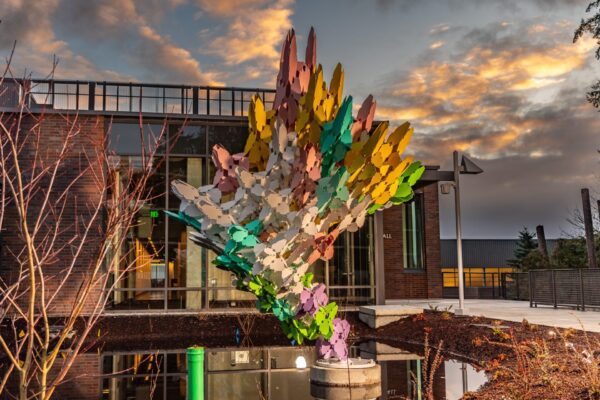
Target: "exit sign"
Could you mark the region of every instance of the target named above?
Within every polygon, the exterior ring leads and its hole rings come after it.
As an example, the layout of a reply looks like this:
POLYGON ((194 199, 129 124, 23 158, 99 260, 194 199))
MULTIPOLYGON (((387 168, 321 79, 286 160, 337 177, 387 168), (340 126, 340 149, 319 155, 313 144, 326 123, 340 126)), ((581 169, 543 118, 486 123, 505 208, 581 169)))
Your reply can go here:
POLYGON ((150 213, 150 217, 153 218, 158 218, 159 216, 159 211, 157 210, 151 210, 150 213))

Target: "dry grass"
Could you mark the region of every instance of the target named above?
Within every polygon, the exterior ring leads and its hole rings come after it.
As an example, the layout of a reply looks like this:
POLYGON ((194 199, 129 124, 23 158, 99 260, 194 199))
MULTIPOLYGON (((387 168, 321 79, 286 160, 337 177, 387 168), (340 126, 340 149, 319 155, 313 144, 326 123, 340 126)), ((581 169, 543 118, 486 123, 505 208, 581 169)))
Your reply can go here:
POLYGON ((497 341, 488 340, 488 345, 497 346, 506 350, 484 366, 491 375, 491 381, 501 381, 502 385, 494 385, 504 393, 496 393, 499 399, 501 395, 509 399, 522 400, 547 397, 539 397, 538 393, 543 391, 553 393, 557 399, 600 399, 600 342, 596 339, 591 339, 584 333, 586 339, 583 344, 575 344, 568 340, 579 332, 573 329, 559 330, 552 330, 548 332, 548 338, 542 337, 525 340, 518 340, 513 328, 497 341))

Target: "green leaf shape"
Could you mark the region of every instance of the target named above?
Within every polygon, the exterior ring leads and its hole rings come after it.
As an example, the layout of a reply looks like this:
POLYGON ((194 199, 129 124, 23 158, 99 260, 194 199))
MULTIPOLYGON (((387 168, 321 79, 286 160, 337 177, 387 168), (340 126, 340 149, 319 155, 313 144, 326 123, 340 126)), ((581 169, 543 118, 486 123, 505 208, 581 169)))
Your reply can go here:
POLYGON ((247 223, 245 226, 246 229, 251 235, 258 236, 263 229, 263 224, 258 218, 247 223))
POLYGON ((273 313, 280 321, 284 321, 289 319, 294 316, 294 314, 289 305, 285 300, 281 299, 276 299, 272 305, 272 309, 273 313))
POLYGON ((345 185, 349 177, 349 174, 345 166, 341 166, 332 176, 321 178, 318 183, 317 190, 317 205, 319 212, 323 214, 334 198, 339 197, 347 199, 348 192, 345 185))
POLYGON ((248 237, 248 232, 245 230, 240 230, 233 232, 233 234, 231 235, 231 239, 238 243, 243 242, 246 237, 248 237))
POLYGON ((202 232, 202 227, 200 222, 195 218, 191 217, 180 211, 180 212, 176 213, 166 210, 162 211, 168 216, 185 224, 192 227, 199 232, 202 232))
POLYGON ((319 150, 322 154, 321 177, 326 177, 331 175, 334 168, 337 163, 344 159, 345 155, 350 149, 352 142, 351 127, 354 120, 352 116, 352 97, 348 96, 344 100, 333 121, 324 124, 320 137, 319 146, 319 150))
POLYGON ((301 279, 301 281, 304 287, 306 288, 310 288, 312 284, 312 280, 314 279, 314 273, 310 272, 307 272, 301 279))
POLYGON ((320 308, 315 315, 314 321, 318 330, 318 333, 326 339, 330 338, 333 332, 333 321, 336 317, 338 307, 335 302, 331 302, 325 306, 320 308))

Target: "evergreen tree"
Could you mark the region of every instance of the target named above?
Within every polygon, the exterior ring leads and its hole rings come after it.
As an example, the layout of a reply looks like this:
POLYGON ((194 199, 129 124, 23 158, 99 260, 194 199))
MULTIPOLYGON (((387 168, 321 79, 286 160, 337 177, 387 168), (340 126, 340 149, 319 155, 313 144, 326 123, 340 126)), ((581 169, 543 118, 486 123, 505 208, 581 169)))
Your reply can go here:
POLYGON ((524 271, 528 271, 534 269, 546 269, 551 268, 551 264, 549 259, 540 252, 539 249, 534 249, 529 252, 527 256, 525 256, 520 267, 524 271))
MULTIPOLYGON (((552 253, 551 259, 552 263, 555 268, 588 268, 587 249, 585 237, 575 237, 573 238, 559 239, 552 253)), ((597 260, 600 260, 600 236, 596 232, 595 237, 595 243, 597 260)))
MULTIPOLYGON (((596 0, 589 3, 585 12, 588 13, 594 11, 594 15, 587 18, 582 19, 580 24, 574 34, 573 43, 577 42, 584 34, 589 34, 592 38, 596 39, 597 43, 600 44, 600 10, 600 0, 596 0)), ((595 108, 600 108, 600 79, 592 85, 591 89, 587 94, 587 99, 595 108)), ((596 59, 600 60, 600 46, 596 48, 595 53, 596 59)))
POLYGON ((521 268, 523 264, 523 261, 531 251, 537 249, 537 242, 535 239, 535 233, 530 232, 525 226, 519 233, 519 238, 517 243, 517 247, 514 252, 514 259, 508 260, 508 264, 513 267, 521 268))

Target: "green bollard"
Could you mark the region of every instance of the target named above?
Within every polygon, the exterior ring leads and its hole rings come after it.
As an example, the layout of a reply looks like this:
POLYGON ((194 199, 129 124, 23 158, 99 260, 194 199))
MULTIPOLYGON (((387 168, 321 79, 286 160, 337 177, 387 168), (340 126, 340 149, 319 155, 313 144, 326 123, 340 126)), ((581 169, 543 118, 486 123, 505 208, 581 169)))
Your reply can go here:
POLYGON ((188 389, 187 400, 204 400, 204 347, 191 347, 187 349, 188 384, 188 389))

